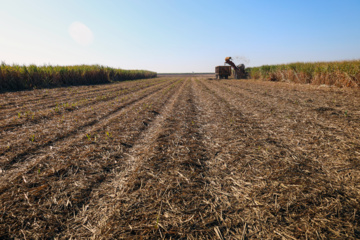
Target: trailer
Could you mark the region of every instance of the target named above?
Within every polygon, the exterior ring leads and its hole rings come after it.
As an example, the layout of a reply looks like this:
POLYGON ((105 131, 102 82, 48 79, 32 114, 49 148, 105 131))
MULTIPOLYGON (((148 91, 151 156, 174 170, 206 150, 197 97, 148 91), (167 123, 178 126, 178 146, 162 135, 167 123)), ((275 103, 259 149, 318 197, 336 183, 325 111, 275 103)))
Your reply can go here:
POLYGON ((216 68, 215 66, 215 71, 216 79, 220 79, 223 78, 228 79, 228 78, 231 74, 231 66, 217 66, 216 68))

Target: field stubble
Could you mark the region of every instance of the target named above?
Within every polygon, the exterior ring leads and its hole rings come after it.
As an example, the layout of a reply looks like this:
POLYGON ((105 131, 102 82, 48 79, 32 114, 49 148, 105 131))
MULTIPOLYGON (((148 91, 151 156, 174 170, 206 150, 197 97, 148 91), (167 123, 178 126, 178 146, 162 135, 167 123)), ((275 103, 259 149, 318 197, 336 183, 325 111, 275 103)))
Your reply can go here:
POLYGON ((63 89, 37 90, 27 96, 22 93, 7 93, 0 96, 2 109, 7 110, 1 115, 0 184, 0 238, 73 238, 90 237, 102 239, 156 238, 219 239, 313 239, 340 238, 355 239, 360 237, 360 184, 359 93, 353 90, 248 80, 210 81, 204 78, 177 76, 115 84, 111 86, 79 87, 63 89), (55 112, 56 103, 75 102, 88 95, 91 100, 72 109, 62 108, 55 112), (43 115, 37 113, 37 120, 18 117, 18 112, 30 109, 35 112, 48 112, 43 115))

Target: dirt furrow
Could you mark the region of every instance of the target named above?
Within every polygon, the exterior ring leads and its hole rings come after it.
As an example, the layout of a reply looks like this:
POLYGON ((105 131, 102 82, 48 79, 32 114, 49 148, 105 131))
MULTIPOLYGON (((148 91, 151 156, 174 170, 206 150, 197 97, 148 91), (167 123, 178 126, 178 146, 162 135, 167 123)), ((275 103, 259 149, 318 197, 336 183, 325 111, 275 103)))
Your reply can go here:
MULTIPOLYGON (((251 239, 252 238, 261 236, 265 238, 272 235, 276 238, 280 233, 297 238, 306 236, 319 237, 334 237, 333 230, 342 229, 346 233, 359 231, 357 221, 360 217, 347 210, 357 204, 355 199, 359 199, 359 185, 355 183, 360 179, 356 175, 356 170, 350 173, 335 172, 324 166, 326 161, 333 162, 333 166, 337 164, 335 160, 320 159, 296 145, 296 138, 284 140, 282 130, 267 123, 267 119, 259 118, 256 114, 258 110, 256 106, 250 105, 246 98, 237 99, 243 102, 233 101, 234 96, 221 93, 218 88, 209 83, 203 82, 208 89, 209 94, 212 94, 221 105, 218 109, 230 109, 229 114, 218 115, 228 117, 222 121, 230 126, 222 129, 233 129, 238 132, 233 143, 230 138, 226 143, 230 145, 230 154, 223 153, 222 160, 228 170, 231 162, 236 163, 234 170, 241 171, 229 178, 236 186, 229 187, 242 193, 237 195, 244 203, 242 207, 248 217, 244 222, 251 239), (311 220, 313 226, 306 223, 311 220), (349 180, 354 184, 346 184, 349 180), (329 221, 333 224, 324 224, 329 221), (338 201, 342 203, 341 208, 338 201), (317 236, 319 231, 323 232, 317 236), (243 183, 247 188, 242 187, 243 183)), ((338 235, 351 238, 351 235, 338 235)), ((270 119, 272 123, 277 121, 270 119)))
POLYGON ((253 92, 253 94, 260 94, 265 96, 269 96, 286 100, 290 103, 295 103, 310 107, 334 107, 335 109, 346 110, 357 110, 356 106, 359 101, 360 95, 358 89, 347 89, 349 88, 341 89, 336 87, 307 85, 299 84, 293 84, 274 82, 252 81, 230 81, 225 84, 230 84, 234 86, 242 85, 243 89, 253 92))
MULTIPOLYGON (((167 116, 152 142, 141 153, 136 153, 135 165, 129 175, 121 178, 111 186, 112 200, 108 207, 109 214, 92 229, 92 234, 106 238, 128 238, 134 237, 155 238, 179 236, 192 233, 195 226, 202 227, 208 222, 212 222, 215 217, 211 214, 201 216, 202 210, 211 208, 212 196, 206 192, 206 167, 205 163, 208 159, 207 152, 203 145, 203 137, 196 107, 194 103, 192 84, 189 83, 174 104, 173 112, 167 116), (200 217, 205 218, 205 222, 199 222, 200 217), (204 198, 211 202, 203 202, 204 198)), ((198 236, 203 235, 199 232, 198 236)))
POLYGON ((161 80, 160 82, 155 82, 151 84, 134 84, 134 86, 124 89, 123 86, 114 86, 116 90, 110 89, 105 92, 105 94, 100 94, 90 97, 89 95, 85 98, 80 98, 75 94, 73 94, 73 99, 69 102, 63 102, 56 98, 49 99, 44 103, 39 104, 39 106, 25 107, 23 111, 17 109, 13 109, 2 118, 4 118, 0 123, 0 129, 4 132, 15 129, 24 125, 26 127, 36 124, 40 122, 46 121, 59 115, 66 115, 74 111, 78 111, 90 105, 103 104, 108 101, 115 99, 122 98, 130 94, 138 91, 144 89, 161 84, 161 80), (36 110, 32 111, 34 107, 36 110))
MULTIPOLYGON (((98 119, 108 111, 110 112, 119 107, 124 106, 129 102, 136 98, 138 94, 142 94, 147 89, 151 91, 156 88, 160 88, 167 83, 165 83, 158 86, 157 85, 152 87, 138 90, 121 96, 121 100, 116 100, 112 103, 110 98, 92 105, 88 103, 83 106, 84 108, 77 109, 73 111, 61 111, 52 113, 47 117, 38 122, 37 121, 28 123, 19 128, 12 130, 3 131, 0 133, 1 139, 0 141, 1 145, 0 154, 1 158, 11 158, 11 152, 19 152, 19 148, 24 150, 25 146, 31 147, 38 146, 46 142, 52 141, 52 138, 57 137, 62 134, 63 131, 69 131, 71 127, 81 127, 81 125, 94 119, 98 119), (9 157, 6 153, 10 153, 9 157), (52 134, 48 135, 50 131, 52 134)), ((24 152, 28 152, 26 148, 24 152)))
MULTIPOLYGON (((11 140, 5 133, 5 139, 25 146, 3 151, 0 173, 0 239, 201 239, 360 239, 360 145, 357 110, 359 93, 342 89, 257 81, 210 81, 205 77, 188 77, 184 81, 174 77, 132 83, 126 86, 133 91, 125 101, 110 100, 96 103, 96 109, 86 107, 65 113, 65 119, 56 116, 45 122, 42 130, 40 122, 26 130, 26 124, 14 131, 20 139, 37 134, 34 140, 11 140), (134 86, 145 89, 135 91, 134 86)), ((93 90, 92 94, 102 94, 114 91, 108 86, 82 87, 81 92, 93 90)), ((34 105, 43 93, 31 92, 28 98, 34 105)), ((58 99, 67 97, 53 89, 54 96, 58 99)), ((20 92, 13 100, 25 94, 20 92)))
MULTIPOLYGON (((46 104, 49 102, 54 102, 54 98, 58 102, 65 102, 75 98, 75 99, 83 97, 89 98, 89 97, 101 95, 101 93, 111 91, 115 89, 119 90, 123 87, 129 86, 136 85, 143 82, 150 82, 147 78, 146 80, 131 81, 102 85, 63 87, 64 88, 44 89, 29 91, 10 93, 0 94, 0 99, 2 104, 0 109, 5 110, 10 109, 16 107, 16 110, 23 112, 23 109, 28 110, 37 106, 42 106, 41 101, 46 104)), ((1 111, 2 114, 7 111, 1 111)), ((157 81, 152 81, 153 83, 157 81)))
POLYGON ((99 121, 95 125, 90 125, 80 131, 75 132, 73 137, 65 137, 62 139, 50 144, 50 150, 44 146, 36 152, 30 153, 26 153, 27 157, 20 158, 21 162, 17 162, 17 164, 11 166, 11 170, 4 171, 3 169, 1 172, 1 178, 4 183, 1 188, 1 193, 5 192, 9 187, 8 182, 15 182, 21 180, 25 172, 33 171, 37 171, 36 166, 40 165, 37 169, 41 169, 41 163, 45 159, 52 159, 59 153, 59 149, 65 149, 62 154, 67 155, 72 154, 67 150, 71 147, 77 148, 77 143, 82 141, 87 138, 85 134, 90 134, 100 128, 105 124, 115 120, 122 115, 127 111, 135 107, 146 103, 146 101, 152 97, 156 96, 155 93, 162 94, 158 91, 153 93, 147 94, 140 99, 134 100, 134 102, 125 106, 118 112, 110 117, 104 119, 99 121))
POLYGON ((299 90, 288 87, 288 89, 284 88, 277 89, 269 88, 265 83, 262 89, 259 83, 245 87, 240 84, 242 83, 230 82, 224 82, 223 84, 230 88, 230 90, 247 96, 267 104, 263 111, 281 111, 290 116, 292 111, 300 112, 316 119, 321 124, 323 129, 332 128, 333 130, 354 136, 360 134, 358 126, 360 123, 359 98, 358 93, 350 90, 346 91, 322 90, 313 87, 305 91, 301 88, 299 90), (277 109, 273 107, 280 104, 285 107, 283 109, 277 109), (309 92, 313 92, 313 94, 309 94, 309 92))
MULTIPOLYGON (((23 229, 25 233, 34 234, 34 229, 42 229, 38 236, 46 237, 55 236, 56 232, 63 228, 61 225, 65 223, 70 215, 73 216, 91 199, 89 197, 93 188, 97 188, 102 182, 107 181, 108 177, 120 170, 124 164, 122 158, 137 138, 139 138, 155 118, 159 115, 158 112, 169 100, 169 98, 177 88, 178 83, 169 88, 164 91, 154 95, 146 100, 146 106, 140 103, 135 106, 120 117, 118 116, 112 120, 105 123, 90 132, 99 138, 92 143, 89 143, 86 139, 74 146, 64 148, 41 162, 37 162, 38 167, 34 167, 22 176, 25 183, 21 180, 13 182, 12 189, 24 189, 23 193, 29 197, 28 202, 22 198, 18 199, 17 204, 17 208, 26 208, 30 211, 33 211, 33 216, 22 220, 28 221, 28 226, 23 229), (35 219, 45 213, 48 222, 40 219, 35 219), (76 156, 75 158, 67 157, 66 154, 69 156, 76 156), (52 218, 56 215, 56 221, 52 218), (49 184, 45 182, 51 180, 49 184), (123 136, 118 137, 119 133, 123 136)), ((2 194, 1 199, 9 201, 9 196, 2 194)), ((8 221, 13 221, 15 220, 8 216, 8 221)), ((9 188, 8 192, 12 192, 9 188)))
POLYGON ((0 115, 0 119, 6 118, 10 114, 15 111, 18 112, 25 112, 34 109, 38 109, 39 106, 43 107, 47 107, 56 106, 55 101, 60 103, 67 102, 71 100, 80 98, 96 96, 104 92, 114 89, 114 85, 110 86, 103 86, 96 90, 93 90, 91 86, 80 86, 63 88, 49 89, 40 90, 36 93, 33 91, 26 91, 30 94, 27 96, 18 96, 18 93, 13 94, 14 96, 8 99, 4 98, 2 100, 2 111, 0 115))
POLYGON ((155 86, 137 93, 133 93, 125 102, 121 104, 111 105, 107 102, 97 105, 95 111, 93 108, 84 110, 87 112, 76 112, 66 117, 47 122, 43 125, 36 128, 26 128, 22 133, 17 136, 18 140, 14 143, 8 140, 13 144, 3 150, 1 157, 1 166, 2 170, 7 170, 11 165, 20 161, 28 155, 32 154, 40 149, 48 147, 60 141, 65 140, 79 131, 87 128, 121 111, 124 107, 128 107, 142 99, 147 97, 161 90, 162 88, 172 84, 172 81, 159 86, 155 86), (35 140, 28 140, 33 136, 35 140), (50 136, 49 132, 53 133, 50 136))
POLYGON ((137 171, 142 163, 140 158, 143 153, 148 151, 149 148, 155 140, 164 122, 174 110, 174 105, 178 98, 183 93, 184 86, 188 84, 187 80, 181 86, 177 87, 176 93, 171 95, 166 102, 168 102, 164 107, 157 109, 158 117, 152 122, 150 127, 144 131, 128 150, 127 152, 124 151, 122 155, 123 159, 123 167, 121 171, 116 171, 109 180, 100 185, 92 192, 89 203, 82 211, 71 219, 68 224, 71 226, 71 229, 76 229, 76 231, 68 231, 64 237, 67 238, 90 237, 98 232, 101 227, 106 223, 106 219, 113 213, 113 207, 116 203, 114 196, 118 194, 122 189, 123 185, 129 181, 129 177, 137 171))
MULTIPOLYGON (((226 88, 215 83, 221 89, 229 95, 233 96, 232 102, 237 105, 242 104, 242 100, 236 94, 240 92, 246 101, 246 106, 249 113, 255 118, 267 124, 262 126, 264 129, 268 128, 281 130, 282 139, 288 139, 288 135, 292 135, 297 141, 298 148, 306 152, 312 157, 317 159, 322 158, 325 164, 330 164, 330 168, 336 169, 336 170, 349 167, 356 167, 357 163, 353 161, 358 157, 358 153, 360 149, 360 139, 358 138, 359 132, 358 124, 348 117, 343 117, 337 121, 314 114, 313 108, 303 108, 299 106, 293 106, 285 102, 272 99, 268 97, 263 99, 259 96, 244 94, 241 89, 235 90, 226 88), (329 160, 329 155, 341 159, 343 161, 329 160), (329 154, 329 150, 333 151, 329 154), (338 165, 334 167, 334 163, 338 165)), ((281 133, 278 131, 278 135, 281 133)))

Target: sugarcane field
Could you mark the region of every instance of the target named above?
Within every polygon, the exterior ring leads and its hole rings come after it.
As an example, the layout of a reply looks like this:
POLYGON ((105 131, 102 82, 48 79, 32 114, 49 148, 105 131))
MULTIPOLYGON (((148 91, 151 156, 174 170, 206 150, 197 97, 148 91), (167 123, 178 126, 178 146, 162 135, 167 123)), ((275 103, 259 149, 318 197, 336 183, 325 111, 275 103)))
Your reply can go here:
POLYGON ((359 173, 360 129, 359 92, 353 89, 245 79, 216 80, 213 75, 197 76, 178 75, 92 86, 80 86, 1 93, 1 108, 0 203, 1 209, 0 228, 1 238, 21 238, 42 239, 46 238, 77 239, 82 238, 141 239, 200 239, 293 238, 331 238, 339 236, 350 239, 359 236, 360 177, 359 173))
POLYGON ((357 240, 360 236, 360 1, 275 1, 208 1, 84 0, 45 1, 41 0, 0 0, 0 240, 242 240, 357 240))

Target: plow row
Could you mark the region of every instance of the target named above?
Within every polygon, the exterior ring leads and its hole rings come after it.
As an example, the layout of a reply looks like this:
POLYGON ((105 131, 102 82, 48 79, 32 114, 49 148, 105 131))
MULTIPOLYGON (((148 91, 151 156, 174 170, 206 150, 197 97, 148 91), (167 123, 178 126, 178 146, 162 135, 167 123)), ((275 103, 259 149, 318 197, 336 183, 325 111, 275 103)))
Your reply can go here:
POLYGON ((0 110, 0 238, 5 239, 21 238, 38 239, 48 238, 69 239, 89 238, 102 239, 319 239, 337 238, 355 239, 360 237, 360 146, 359 131, 360 119, 359 104, 360 96, 356 91, 312 86, 265 82, 232 80, 214 81, 201 77, 177 76, 91 87, 76 87, 1 94, 0 110))

